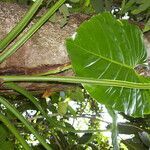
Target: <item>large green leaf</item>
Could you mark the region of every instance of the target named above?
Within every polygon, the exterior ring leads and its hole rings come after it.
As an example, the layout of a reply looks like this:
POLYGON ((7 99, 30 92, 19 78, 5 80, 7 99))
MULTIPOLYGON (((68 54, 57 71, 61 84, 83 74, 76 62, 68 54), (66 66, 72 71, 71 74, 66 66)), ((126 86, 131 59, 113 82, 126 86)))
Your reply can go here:
MULTIPOLYGON (((142 38, 142 34, 138 27, 131 24, 124 20, 117 20, 110 14, 106 12, 93 17, 88 21, 84 22, 77 30, 76 35, 71 38, 67 40, 67 47, 70 58, 71 59, 73 68, 77 76, 97 78, 98 79, 105 79, 120 80, 132 82, 149 82, 149 80, 144 77, 140 76, 134 69, 137 65, 142 63, 146 61, 147 54, 144 46, 142 38)), ((123 88, 109 87, 94 85, 85 84, 83 85, 93 98, 94 98, 99 102, 112 107, 117 110, 122 111, 129 115, 140 116, 150 113, 150 91, 148 90, 135 89, 123 88)))

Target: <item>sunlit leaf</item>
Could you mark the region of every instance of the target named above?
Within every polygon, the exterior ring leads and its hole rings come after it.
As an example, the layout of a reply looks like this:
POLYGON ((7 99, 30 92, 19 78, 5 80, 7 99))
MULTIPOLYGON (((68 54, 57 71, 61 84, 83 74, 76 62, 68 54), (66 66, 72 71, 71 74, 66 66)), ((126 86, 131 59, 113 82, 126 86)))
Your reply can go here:
MULTIPOLYGON (((142 64, 146 61, 147 55, 143 42, 142 38, 142 33, 139 28, 134 25, 130 24, 124 20, 118 20, 114 18, 111 14, 107 13, 103 13, 91 18, 89 21, 84 22, 78 29, 76 35, 72 38, 67 40, 67 47, 70 58, 71 59, 73 68, 77 76, 88 77, 99 79, 105 79, 120 80, 132 82, 150 82, 147 78, 140 76, 134 69, 138 64, 142 64)), ((110 87, 101 86, 85 84, 83 85, 91 96, 99 102, 104 104, 110 106, 115 109, 123 112, 129 115, 140 116, 150 113, 150 91, 148 90, 133 89, 110 87)))

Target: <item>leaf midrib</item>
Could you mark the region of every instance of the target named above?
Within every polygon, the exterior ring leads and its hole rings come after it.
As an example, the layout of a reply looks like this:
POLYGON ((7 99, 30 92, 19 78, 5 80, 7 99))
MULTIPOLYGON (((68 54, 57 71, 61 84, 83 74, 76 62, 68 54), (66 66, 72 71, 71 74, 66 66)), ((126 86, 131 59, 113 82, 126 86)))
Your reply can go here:
POLYGON ((132 68, 132 67, 125 64, 120 63, 111 59, 105 57, 101 55, 99 55, 87 50, 84 48, 74 43, 73 42, 72 40, 71 43, 71 44, 75 46, 80 48, 86 52, 90 54, 92 54, 105 60, 110 62, 121 66, 122 67, 129 68, 127 69, 132 69, 132 71, 134 67, 132 68))

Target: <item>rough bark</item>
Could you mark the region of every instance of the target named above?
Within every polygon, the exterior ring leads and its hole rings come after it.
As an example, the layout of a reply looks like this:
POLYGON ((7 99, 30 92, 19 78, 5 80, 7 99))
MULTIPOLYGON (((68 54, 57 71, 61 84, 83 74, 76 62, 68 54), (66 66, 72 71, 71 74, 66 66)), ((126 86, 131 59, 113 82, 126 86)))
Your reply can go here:
MULTIPOLYGON (((25 44, 13 55, 1 64, 0 63, 0 68, 12 67, 19 68, 34 68, 38 67, 42 65, 48 65, 61 64, 68 63, 69 61, 65 46, 65 39, 71 36, 75 31, 75 30, 80 23, 84 20, 85 20, 87 16, 83 15, 77 15, 72 17, 71 18, 70 16, 68 24, 64 27, 62 29, 59 23, 59 20, 55 23, 48 22, 39 30, 35 34, 29 41, 25 44)), ((0 2, 0 21, 1 19, 0 26, 0 39, 1 39, 6 36, 6 35, 19 21, 23 16, 27 10, 27 8, 23 7, 20 6, 16 4, 4 3, 0 2)), ((29 25, 25 32, 37 21, 37 17, 39 17, 43 12, 44 14, 44 10, 42 10, 29 25)))
MULTIPOLYGON (((5 61, 0 64, 0 75, 25 75, 46 72, 50 70, 64 65, 70 63, 66 50, 65 45, 65 39, 71 36, 75 31, 79 24, 89 17, 89 16, 81 14, 70 16, 69 21, 66 26, 62 28, 59 22, 59 20, 54 23, 48 21, 34 34, 32 38, 25 43, 19 50, 5 61)), ((28 8, 24 6, 21 6, 16 4, 0 2, 0 39, 4 38, 19 21, 24 15, 27 12, 28 8)), ((51 91, 60 90, 60 87, 55 84, 52 85, 43 83, 39 84, 31 83, 21 83, 21 86, 25 87, 29 90, 35 91, 43 90, 46 88, 51 88, 51 91)), ((34 18, 25 30, 12 44, 20 38, 38 19, 46 10, 40 10, 36 17, 34 18)), ((68 76, 73 75, 72 70, 61 73, 60 75, 68 76)), ((1 92, 6 92, 6 88, 4 91, 2 86, 0 86, 1 92)), ((12 45, 10 44, 9 48, 12 45)), ((61 89, 63 88, 61 85, 61 89)))

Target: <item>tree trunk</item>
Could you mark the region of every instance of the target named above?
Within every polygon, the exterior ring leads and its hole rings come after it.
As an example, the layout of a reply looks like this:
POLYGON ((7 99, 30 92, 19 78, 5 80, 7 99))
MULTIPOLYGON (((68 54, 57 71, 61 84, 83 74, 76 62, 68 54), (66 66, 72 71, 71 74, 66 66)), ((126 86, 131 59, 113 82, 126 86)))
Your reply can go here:
MULTIPOLYGON (((48 21, 33 35, 31 39, 26 42, 19 50, 5 61, 0 64, 0 75, 25 75, 38 74, 59 68, 64 67, 62 66, 67 65, 70 63, 65 46, 65 40, 71 36, 75 31, 79 24, 90 17, 82 14, 78 14, 76 15, 70 15, 67 25, 62 28, 59 21, 61 18, 54 23, 48 21)), ((16 4, 0 2, 0 39, 4 38, 19 21, 29 9, 25 6, 21 6, 16 4)), ((29 90, 34 91, 42 91, 47 88, 51 88, 51 91, 55 91, 64 89, 69 86, 62 85, 41 83, 20 83, 21 86, 29 90)), ((30 23, 23 33, 9 45, 9 47, 23 35, 38 19, 46 10, 42 9, 30 23)), ((68 70, 58 75, 71 76, 73 75, 72 70, 68 70)), ((6 87, 0 85, 0 92, 11 92, 10 90, 6 90, 6 87)))

